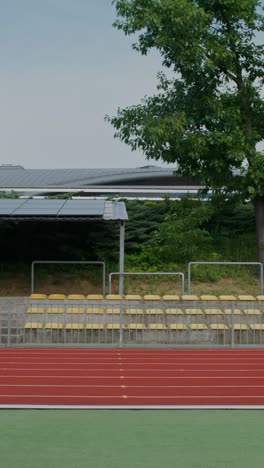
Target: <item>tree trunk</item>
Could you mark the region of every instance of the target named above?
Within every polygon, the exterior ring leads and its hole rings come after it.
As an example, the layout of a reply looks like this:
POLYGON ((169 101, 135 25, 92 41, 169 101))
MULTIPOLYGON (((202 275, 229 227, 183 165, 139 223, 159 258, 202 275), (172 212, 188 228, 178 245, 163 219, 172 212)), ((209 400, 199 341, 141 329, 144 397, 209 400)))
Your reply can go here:
POLYGON ((257 243, 257 247, 258 261, 264 264, 264 196, 257 196, 254 201, 255 208, 256 222, 257 243))

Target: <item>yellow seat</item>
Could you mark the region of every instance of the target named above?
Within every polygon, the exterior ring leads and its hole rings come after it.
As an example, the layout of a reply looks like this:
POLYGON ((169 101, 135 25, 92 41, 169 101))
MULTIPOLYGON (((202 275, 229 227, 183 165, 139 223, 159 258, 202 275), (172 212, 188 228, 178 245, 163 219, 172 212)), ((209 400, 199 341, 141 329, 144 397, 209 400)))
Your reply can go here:
POLYGON ((48 297, 48 299, 53 300, 65 300, 66 296, 63 294, 50 294, 48 297))
POLYGON ((147 315, 163 315, 163 310, 161 309, 150 308, 152 309, 146 309, 145 312, 147 315))
POLYGON ((207 330, 208 328, 209 327, 205 324, 201 323, 196 323, 194 324, 190 324, 189 327, 191 330, 207 330))
POLYGON ((221 323, 217 324, 210 324, 209 327, 211 330, 228 330, 231 328, 228 325, 221 323))
POLYGON ((62 323, 46 323, 45 325, 45 329, 56 330, 60 330, 64 328, 64 324, 62 323))
POLYGON ((50 314, 62 314, 66 311, 65 310, 63 306, 59 307, 57 306, 53 306, 55 307, 48 307, 47 309, 47 313, 50 314))
POLYGON ((125 295, 125 299, 128 300, 134 300, 132 301, 137 300, 142 300, 142 296, 140 295, 125 295))
POLYGON ((169 324, 169 329, 175 331, 179 330, 180 331, 187 330, 188 328, 186 324, 179 323, 177 324, 169 324))
POLYGON ((221 309, 215 308, 206 308, 205 310, 205 314, 208 315, 222 315, 222 313, 223 313, 221 309))
POLYGON ((37 329, 41 329, 43 328, 43 324, 42 323, 34 322, 27 322, 24 327, 26 329, 30 329, 34 330, 37 329))
POLYGON ((137 308, 129 308, 127 309, 126 310, 126 314, 131 315, 143 315, 143 309, 137 308))
POLYGON ((139 323, 132 323, 128 325, 128 329, 131 330, 142 330, 146 329, 146 328, 145 324, 139 323))
POLYGON ((42 307, 29 307, 26 312, 28 314, 43 314, 45 311, 46 310, 42 307))
POLYGON ((264 331, 264 324, 254 324, 250 325, 250 328, 255 331, 264 331))
POLYGON ((196 295, 182 295, 181 298, 183 301, 195 301, 199 300, 199 297, 196 295))
POLYGON ((185 309, 186 316, 187 315, 203 315, 203 310, 199 308, 189 308, 185 309))
POLYGON ((108 324, 107 327, 108 330, 120 330, 120 324, 116 323, 112 324, 108 324))
POLYGON ((264 301, 264 295, 259 295, 255 298, 259 301, 264 301))
POLYGON ((88 295, 87 296, 87 300, 97 300, 95 301, 101 300, 103 299, 103 295, 99 294, 90 294, 88 295))
POLYGON ((218 299, 216 295, 201 295, 200 298, 203 301, 214 301, 218 299))
POLYGON ((66 309, 66 313, 69 314, 83 314, 85 311, 85 309, 81 307, 82 308, 76 307, 69 307, 66 309))
POLYGON ((91 307, 86 309, 86 314, 91 314, 100 315, 104 314, 104 308, 91 307))
POLYGON ((180 296, 178 295, 165 295, 161 298, 165 301, 178 301, 180 300, 180 296))
POLYGON ((114 315, 120 315, 120 308, 107 308, 106 311, 107 314, 114 315))
MULTIPOLYGON (((234 311, 234 315, 242 315, 243 313, 243 311, 237 308, 235 308, 234 311)), ((225 309, 224 311, 225 315, 232 315, 232 309, 225 309)))
POLYGON ((92 323, 94 324, 86 324, 86 330, 104 330, 104 324, 92 323))
POLYGON ((235 301, 237 300, 236 296, 232 295, 220 295, 219 298, 221 301, 235 301))
POLYGON ((161 298, 160 295, 144 295, 143 297, 145 301, 160 301, 161 298))
POLYGON ((84 300, 85 298, 86 297, 82 294, 70 294, 72 295, 68 295, 67 298, 69 300, 84 300))
POLYGON ((262 313, 260 309, 259 309, 247 308, 249 309, 244 309, 243 312, 247 315, 261 315, 262 313))
POLYGON ((240 330, 244 331, 248 330, 248 326, 245 324, 234 324, 234 330, 238 331, 242 331, 240 330))
POLYGON ((30 298, 31 299, 36 300, 40 300, 47 299, 47 295, 45 294, 41 294, 33 293, 29 296, 30 298))
POLYGON ((183 315, 183 310, 179 308, 169 308, 165 310, 166 315, 183 315))
POLYGON ((238 300, 241 301, 256 301, 256 298, 254 296, 250 295, 238 295, 238 300))
POLYGON ((148 325, 148 329, 153 330, 164 330, 168 328, 163 324, 159 323, 155 323, 157 324, 150 324, 148 325))
POLYGON ((110 294, 106 295, 106 300, 122 300, 122 295, 118 294, 110 294))
POLYGON ((84 329, 84 325, 83 324, 73 323, 70 323, 66 324, 66 330, 82 330, 84 329))

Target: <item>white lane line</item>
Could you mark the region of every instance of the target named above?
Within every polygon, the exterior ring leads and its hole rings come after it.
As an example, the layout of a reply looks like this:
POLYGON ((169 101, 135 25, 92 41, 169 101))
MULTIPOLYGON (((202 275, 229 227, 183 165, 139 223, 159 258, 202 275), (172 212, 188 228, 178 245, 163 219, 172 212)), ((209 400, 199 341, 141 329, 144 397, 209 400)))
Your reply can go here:
POLYGON ((227 404, 217 405, 195 405, 191 404, 187 405, 144 405, 84 405, 57 405, 51 404, 47 405, 37 404, 33 405, 29 404, 0 404, 0 409, 4 410, 12 409, 53 410, 121 410, 119 411, 128 410, 174 410, 242 410, 264 410, 264 405, 231 405, 227 404))
MULTIPOLYGON (((182 395, 168 395, 170 396, 158 395, 155 396, 151 395, 143 396, 129 395, 125 398, 132 399, 148 400, 155 399, 177 399, 175 400, 184 399, 214 399, 218 400, 225 399, 263 399, 264 403, 264 394, 259 396, 251 395, 228 395, 224 396, 208 395, 194 395, 190 396, 182 395)), ((44 399, 48 398, 65 399, 69 398, 72 399, 110 399, 114 398, 117 399, 121 399, 124 397, 121 395, 100 395, 102 396, 94 395, 45 395, 27 394, 23 395, 19 394, 0 394, 0 398, 2 397, 11 399, 13 398, 17 398, 21 399, 26 398, 37 398, 44 399)), ((124 391, 127 389, 123 389, 124 391)))
POLYGON ((10 384, 0 384, 0 388, 8 387, 21 388, 27 387, 46 388, 119 388, 124 387, 127 389, 140 389, 138 388, 144 389, 148 388, 153 389, 157 388, 161 389, 166 388, 182 388, 186 389, 203 388, 231 388, 235 389, 240 388, 240 389, 244 388, 251 389, 260 388, 264 388, 264 385, 127 385, 121 386, 121 384, 117 385, 112 385, 80 384, 33 384, 35 383, 29 384, 10 384))

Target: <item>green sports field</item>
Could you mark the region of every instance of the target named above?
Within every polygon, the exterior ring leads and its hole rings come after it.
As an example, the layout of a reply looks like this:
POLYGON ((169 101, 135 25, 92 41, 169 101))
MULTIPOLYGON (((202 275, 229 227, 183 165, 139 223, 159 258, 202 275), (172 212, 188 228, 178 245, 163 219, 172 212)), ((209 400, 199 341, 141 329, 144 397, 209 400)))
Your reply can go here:
POLYGON ((100 468, 164 468, 173 467, 196 468, 230 468, 262 468, 264 456, 264 411, 195 410, 191 411, 155 411, 67 410, 1 410, 0 415, 1 420, 0 431, 0 444, 1 468, 81 468, 85 467, 100 468))

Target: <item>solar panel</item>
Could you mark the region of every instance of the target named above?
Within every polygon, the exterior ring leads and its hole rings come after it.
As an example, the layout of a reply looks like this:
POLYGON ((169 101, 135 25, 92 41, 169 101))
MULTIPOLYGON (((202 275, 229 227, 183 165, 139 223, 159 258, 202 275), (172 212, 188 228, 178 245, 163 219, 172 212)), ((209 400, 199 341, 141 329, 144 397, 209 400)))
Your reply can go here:
POLYGON ((105 220, 127 220, 127 214, 124 202, 113 202, 102 200, 72 200, 50 199, 0 199, 0 217, 21 218, 26 217, 49 217, 53 219, 77 217, 101 218, 105 220))

